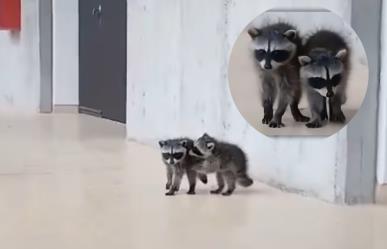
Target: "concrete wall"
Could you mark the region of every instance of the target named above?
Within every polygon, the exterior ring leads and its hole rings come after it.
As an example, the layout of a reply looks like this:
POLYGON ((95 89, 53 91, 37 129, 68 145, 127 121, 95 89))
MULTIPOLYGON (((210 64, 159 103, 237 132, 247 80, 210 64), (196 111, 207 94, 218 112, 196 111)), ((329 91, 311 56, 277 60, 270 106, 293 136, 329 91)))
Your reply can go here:
POLYGON ((351 0, 340 1, 332 0, 306 1, 275 0, 271 1, 241 0, 216 0, 212 1, 202 0, 189 1, 169 0, 148 0, 146 1, 128 1, 128 55, 127 130, 128 138, 156 145, 157 140, 161 138, 180 136, 199 136, 205 131, 218 137, 240 144, 247 151, 250 161, 251 174, 256 178, 277 186, 286 186, 286 189, 313 195, 325 200, 343 202, 345 193, 344 188, 347 154, 347 132, 345 128, 336 135, 326 138, 269 138, 257 132, 243 119, 233 103, 228 87, 227 70, 227 62, 232 45, 246 25, 259 14, 273 7, 288 7, 305 8, 322 7, 330 9, 349 22, 351 10, 351 0))
POLYGON ((387 184, 387 156, 386 158, 387 150, 387 44, 387 4, 383 4, 382 15, 382 40, 381 44, 382 48, 381 57, 381 79, 379 97, 379 118, 378 141, 378 165, 377 178, 379 184, 387 184))
POLYGON ((78 105, 79 100, 78 96, 79 84, 78 60, 79 56, 78 49, 78 0, 54 0, 53 3, 53 94, 53 100, 55 105, 78 105))
POLYGON ((15 111, 37 112, 39 108, 40 77, 39 70, 39 15, 38 0, 22 0, 22 17, 21 32, 12 32, 0 30, 0 111, 15 111))

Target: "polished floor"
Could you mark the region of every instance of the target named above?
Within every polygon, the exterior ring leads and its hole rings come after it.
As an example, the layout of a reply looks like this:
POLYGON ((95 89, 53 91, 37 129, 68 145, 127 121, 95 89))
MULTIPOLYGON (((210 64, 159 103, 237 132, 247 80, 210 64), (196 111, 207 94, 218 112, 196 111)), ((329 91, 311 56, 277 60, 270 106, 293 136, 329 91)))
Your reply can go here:
POLYGON ((15 116, 0 115, 0 247, 6 249, 149 249, 160 248, 173 249, 220 248, 225 249, 248 248, 282 249, 286 248, 305 249, 387 249, 387 206, 380 205, 353 207, 336 206, 316 200, 278 191, 258 183, 253 188, 237 191, 232 197, 212 196, 207 193, 214 182, 211 177, 209 186, 199 185, 196 196, 185 195, 186 185, 184 181, 181 193, 173 198, 164 196, 164 170, 157 151, 146 146, 127 142, 124 138, 125 130, 123 125, 92 117, 74 114, 57 114, 53 115, 15 116))

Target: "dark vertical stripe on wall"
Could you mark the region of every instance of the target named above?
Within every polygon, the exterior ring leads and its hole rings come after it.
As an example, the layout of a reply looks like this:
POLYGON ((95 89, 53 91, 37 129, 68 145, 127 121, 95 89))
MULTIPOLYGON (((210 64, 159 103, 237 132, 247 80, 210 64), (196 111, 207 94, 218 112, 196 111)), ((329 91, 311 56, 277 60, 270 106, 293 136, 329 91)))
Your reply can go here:
POLYGON ((351 22, 352 26, 359 36, 363 43, 368 58, 369 70, 369 85, 366 97, 360 110, 348 126, 348 146, 347 167, 345 185, 345 203, 350 204, 373 203, 375 199, 376 173, 377 129, 378 91, 380 80, 380 70, 381 8, 382 0, 352 0, 352 18, 351 22))
POLYGON ((39 32, 40 46, 39 50, 40 62, 40 112, 44 113, 48 113, 52 112, 53 104, 53 59, 52 52, 53 54, 52 35, 52 0, 39 0, 39 32))

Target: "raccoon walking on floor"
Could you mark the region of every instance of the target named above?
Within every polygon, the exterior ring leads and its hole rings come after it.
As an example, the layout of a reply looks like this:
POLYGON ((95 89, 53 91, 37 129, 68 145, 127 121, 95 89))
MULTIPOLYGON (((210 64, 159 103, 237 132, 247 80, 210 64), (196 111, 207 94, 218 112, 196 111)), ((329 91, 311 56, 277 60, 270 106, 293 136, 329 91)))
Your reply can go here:
POLYGON ((216 190, 212 190, 211 193, 216 194, 221 193, 225 186, 225 182, 227 185, 227 190, 221 194, 226 195, 231 195, 236 187, 236 183, 238 183, 242 186, 247 187, 253 184, 253 180, 247 175, 247 161, 246 156, 242 149, 235 145, 218 141, 205 133, 205 134, 195 141, 193 149, 190 152, 191 155, 197 157, 205 159, 200 164, 196 164, 193 169, 203 174, 216 173, 218 187, 216 190))
POLYGON ((264 111, 264 116, 262 120, 262 124, 267 124, 273 128, 285 126, 282 122, 282 117, 286 110, 288 105, 290 105, 291 112, 295 121, 300 122, 306 122, 310 120, 300 112, 298 105, 301 97, 301 86, 299 76, 299 69, 298 54, 302 44, 297 32, 296 28, 291 25, 282 22, 269 25, 259 28, 250 28, 248 32, 252 40, 252 46, 257 64, 262 84, 262 90, 261 94, 262 104, 264 111), (278 97, 278 106, 273 117, 273 105, 278 97))
POLYGON ((349 52, 349 48, 344 39, 336 32, 325 30, 320 30, 308 38, 304 46, 301 57, 299 55, 299 61, 301 65, 300 72, 301 81, 306 90, 312 118, 312 122, 305 124, 309 128, 317 128, 322 126, 324 121, 328 119, 328 115, 326 105, 326 98, 329 98, 329 120, 332 122, 344 123, 346 119, 341 107, 346 102, 346 95, 345 95, 350 67, 349 52))
POLYGON ((162 156, 163 161, 166 166, 167 172, 167 178, 166 189, 169 190, 165 195, 173 195, 179 190, 182 178, 186 172, 189 184, 189 189, 187 194, 195 194, 196 180, 197 176, 203 183, 207 184, 207 176, 204 174, 198 173, 192 169, 193 165, 203 160, 197 157, 192 157, 188 152, 193 146, 193 140, 186 138, 182 138, 178 139, 174 139, 159 141, 159 144, 162 156))

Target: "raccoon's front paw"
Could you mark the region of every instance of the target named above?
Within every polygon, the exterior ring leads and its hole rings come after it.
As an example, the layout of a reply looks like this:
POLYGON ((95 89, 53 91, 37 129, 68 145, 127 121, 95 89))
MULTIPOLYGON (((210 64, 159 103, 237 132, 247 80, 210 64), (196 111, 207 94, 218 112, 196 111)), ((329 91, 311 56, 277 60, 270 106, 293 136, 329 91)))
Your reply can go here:
POLYGON ((224 196, 230 196, 233 192, 233 190, 228 190, 225 192, 221 194, 224 196))
POLYGON ((306 116, 300 115, 301 116, 297 116, 294 118, 296 122, 307 122, 311 119, 310 118, 306 116))
POLYGON ((176 186, 172 186, 166 194, 165 192, 165 195, 170 196, 174 195, 177 190, 178 192, 178 188, 176 186))
POLYGON ((333 112, 330 117, 330 121, 333 122, 335 122, 344 123, 346 119, 344 114, 341 110, 338 112, 333 112))
POLYGON ((172 196, 176 193, 173 191, 168 191, 168 192, 164 194, 167 196, 172 196))
POLYGON ((320 121, 316 120, 314 121, 313 121, 309 123, 306 124, 306 127, 311 128, 318 128, 322 127, 322 125, 320 121))
POLYGON ((269 127, 274 128, 280 128, 286 126, 280 121, 276 120, 272 120, 269 124, 269 127))
POLYGON ((195 195, 196 194, 194 190, 190 190, 186 193, 189 195, 195 195))
POLYGON ((210 193, 213 194, 220 194, 222 190, 223 189, 217 188, 219 189, 211 190, 210 193))
POLYGON ((171 186, 171 183, 166 183, 166 187, 165 185, 167 191, 168 190, 169 190, 171 186))
POLYGON ((265 114, 263 119, 262 120, 262 124, 269 124, 272 118, 272 115, 266 114, 265 114))

